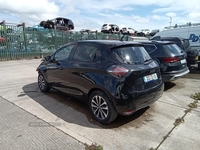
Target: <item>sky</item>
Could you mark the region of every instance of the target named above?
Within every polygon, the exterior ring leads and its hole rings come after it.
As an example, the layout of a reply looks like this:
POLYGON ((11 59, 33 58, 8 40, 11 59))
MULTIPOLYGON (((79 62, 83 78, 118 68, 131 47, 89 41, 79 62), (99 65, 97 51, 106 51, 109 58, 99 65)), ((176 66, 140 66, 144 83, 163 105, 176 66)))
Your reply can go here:
POLYGON ((53 19, 57 17, 62 17, 67 18, 72 20, 75 26, 74 31, 80 31, 81 29, 85 29, 96 30, 100 31, 103 24, 110 23, 118 25, 120 28, 125 27, 130 27, 138 31, 142 29, 148 29, 152 30, 157 29, 162 30, 164 27, 177 24, 180 25, 185 24, 189 22, 194 23, 200 23, 200 4, 199 0, 162 0, 124 0, 126 1, 120 0, 35 0, 31 1, 27 0, 0 0, 0 22, 4 20, 7 23, 12 23, 16 24, 25 23, 26 26, 30 26, 37 25, 41 22, 49 19, 53 19))

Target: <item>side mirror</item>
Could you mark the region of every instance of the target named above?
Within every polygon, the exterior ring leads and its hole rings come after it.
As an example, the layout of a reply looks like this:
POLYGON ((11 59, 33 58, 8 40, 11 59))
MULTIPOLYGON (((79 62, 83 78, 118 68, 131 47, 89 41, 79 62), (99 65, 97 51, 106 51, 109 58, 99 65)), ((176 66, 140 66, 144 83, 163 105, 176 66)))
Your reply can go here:
POLYGON ((43 58, 45 58, 45 61, 50 61, 51 60, 51 56, 47 56, 43 58))

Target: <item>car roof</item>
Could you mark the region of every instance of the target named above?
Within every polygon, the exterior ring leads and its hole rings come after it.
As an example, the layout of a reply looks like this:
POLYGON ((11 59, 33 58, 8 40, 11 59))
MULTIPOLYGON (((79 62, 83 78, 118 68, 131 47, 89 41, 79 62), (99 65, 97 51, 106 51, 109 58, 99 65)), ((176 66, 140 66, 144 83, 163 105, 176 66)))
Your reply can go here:
POLYGON ((177 37, 160 37, 161 40, 183 40, 187 38, 177 37))
POLYGON ((61 19, 66 20, 71 20, 71 19, 60 17, 58 17, 51 20, 57 19, 55 20, 63 20, 61 19))
POLYGON ((125 41, 111 40, 85 40, 81 41, 73 42, 75 43, 95 43, 100 44, 114 46, 112 47, 127 45, 138 45, 142 46, 142 44, 138 42, 132 41, 125 41))
POLYGON ((147 41, 149 40, 140 40, 142 41, 137 41, 143 44, 174 44, 177 42, 171 41, 163 41, 151 40, 147 41))
POLYGON ((149 41, 150 40, 146 37, 138 36, 130 36, 128 37, 134 40, 145 40, 149 41))
POLYGON ((117 24, 111 23, 106 24, 109 25, 115 25, 117 24))

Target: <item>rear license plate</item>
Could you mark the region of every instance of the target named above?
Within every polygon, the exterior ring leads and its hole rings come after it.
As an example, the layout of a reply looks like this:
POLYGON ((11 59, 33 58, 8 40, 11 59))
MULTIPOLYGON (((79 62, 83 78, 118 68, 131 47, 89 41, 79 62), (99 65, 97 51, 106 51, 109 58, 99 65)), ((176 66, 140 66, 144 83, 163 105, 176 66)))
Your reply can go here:
POLYGON ((156 73, 146 76, 144 76, 143 79, 145 83, 155 80, 159 79, 158 78, 156 73))
POLYGON ((181 64, 185 64, 186 63, 186 59, 182 59, 184 60, 181 60, 181 64))

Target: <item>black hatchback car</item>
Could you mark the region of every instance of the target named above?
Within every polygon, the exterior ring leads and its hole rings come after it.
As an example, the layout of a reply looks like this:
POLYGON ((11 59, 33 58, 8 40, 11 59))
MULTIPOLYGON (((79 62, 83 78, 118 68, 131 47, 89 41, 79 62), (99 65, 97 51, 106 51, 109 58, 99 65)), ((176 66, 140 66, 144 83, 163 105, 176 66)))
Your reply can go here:
POLYGON ((160 66, 162 77, 164 82, 169 82, 179 78, 183 76, 188 73, 189 73, 189 70, 187 66, 187 62, 186 60, 187 54, 178 46, 177 46, 176 42, 168 41, 141 41, 147 51, 152 58, 157 61, 160 66))
POLYGON ((118 114, 125 115, 131 115, 136 111, 150 105, 161 97, 164 89, 159 67, 157 63, 151 59, 149 55, 141 44, 134 42, 126 42, 107 40, 89 40, 85 41, 81 41, 67 44, 63 46, 50 56, 45 57, 45 60, 37 67, 38 75, 38 85, 41 91, 46 92, 53 88, 68 94, 69 95, 84 101, 89 104, 89 107, 94 118, 99 122, 103 124, 106 124, 114 120, 118 114))
POLYGON ((57 30, 66 30, 64 31, 73 30, 74 28, 74 24, 72 20, 70 19, 59 17, 49 20, 45 21, 41 21, 40 23, 40 26, 45 28, 46 29, 53 29, 55 28, 57 30))

